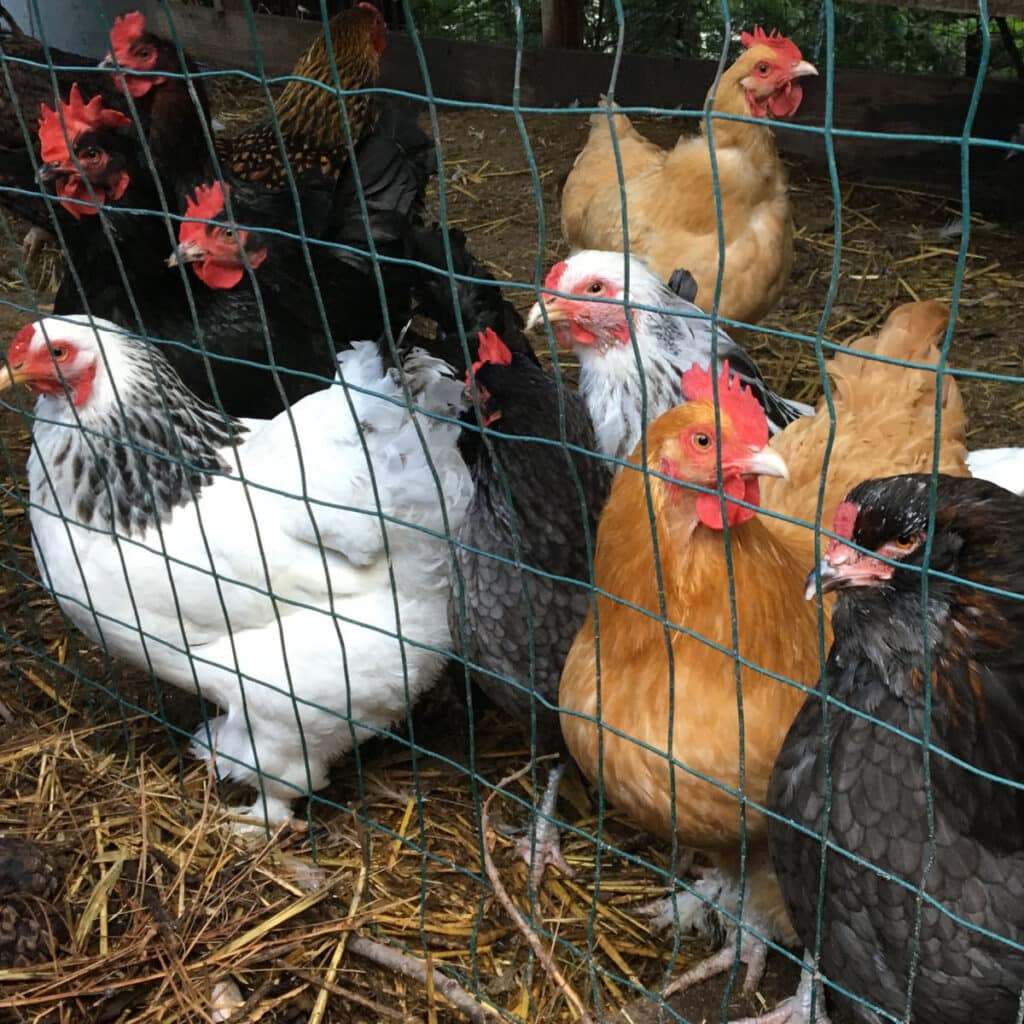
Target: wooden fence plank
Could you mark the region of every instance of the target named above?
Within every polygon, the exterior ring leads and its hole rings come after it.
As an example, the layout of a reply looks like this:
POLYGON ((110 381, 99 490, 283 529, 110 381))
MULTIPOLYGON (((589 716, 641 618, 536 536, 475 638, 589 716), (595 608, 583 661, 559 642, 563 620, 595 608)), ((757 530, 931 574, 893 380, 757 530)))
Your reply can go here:
MULTIPOLYGON (((833 123, 836 128, 854 131, 960 137, 973 88, 972 80, 838 69, 835 73, 833 123)), ((466 103, 510 104, 514 82, 515 50, 511 47, 446 39, 421 40, 434 96, 466 103)), ((956 193, 959 189, 959 147, 926 141, 873 140, 836 137, 834 146, 842 173, 875 182, 920 182, 956 193)), ((608 88, 612 61, 608 55, 580 50, 523 52, 520 102, 525 106, 567 107, 575 103, 590 105, 608 88)), ((708 61, 628 55, 622 61, 616 98, 625 105, 700 109, 716 66, 708 61)), ((198 59, 217 67, 255 69, 254 48, 246 16, 172 4, 175 23, 183 43, 198 59)), ((253 20, 264 65, 269 74, 287 74, 320 23, 260 14, 253 20)), ((1015 81, 989 80, 985 85, 973 132, 975 137, 1006 140, 1024 119, 1024 86, 1015 81)), ((381 85, 422 96, 426 90, 409 36, 392 31, 383 64, 381 85)), ((1020 191, 1006 180, 1020 175, 1024 160, 1005 161, 1001 152, 979 149, 972 154, 972 173, 979 182, 991 181, 993 190, 1020 191)), ((825 144, 821 135, 791 130, 781 123, 775 131, 782 154, 803 159, 813 171, 826 168, 825 144)), ((795 124, 820 126, 825 122, 824 82, 805 82, 803 102, 795 124)), ((164 23, 160 3, 142 0, 159 31, 164 23)))

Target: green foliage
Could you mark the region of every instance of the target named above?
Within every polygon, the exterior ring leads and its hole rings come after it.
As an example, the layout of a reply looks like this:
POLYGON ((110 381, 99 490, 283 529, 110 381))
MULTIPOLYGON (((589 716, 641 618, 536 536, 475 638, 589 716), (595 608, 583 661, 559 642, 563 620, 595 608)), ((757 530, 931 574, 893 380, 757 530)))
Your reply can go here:
MULTIPOLYGON (((836 6, 836 66, 941 75, 963 75, 972 35, 977 31, 976 19, 935 12, 849 3, 836 6)), ((634 53, 655 53, 689 57, 717 58, 723 40, 723 13, 719 0, 623 0, 626 51, 634 53)), ((511 44, 515 41, 514 6, 510 0, 415 0, 412 6, 420 33, 511 44)), ((825 60, 820 50, 821 6, 793 0, 734 0, 730 5, 732 36, 737 43, 740 32, 758 23, 767 29, 776 27, 794 39, 811 59, 825 60)), ((586 27, 585 46, 608 53, 614 49, 619 28, 613 0, 585 0, 586 27)), ((522 5, 526 46, 538 45, 540 38, 540 0, 528 0, 522 5)), ((998 45, 993 47, 995 71, 1006 65, 998 45)))

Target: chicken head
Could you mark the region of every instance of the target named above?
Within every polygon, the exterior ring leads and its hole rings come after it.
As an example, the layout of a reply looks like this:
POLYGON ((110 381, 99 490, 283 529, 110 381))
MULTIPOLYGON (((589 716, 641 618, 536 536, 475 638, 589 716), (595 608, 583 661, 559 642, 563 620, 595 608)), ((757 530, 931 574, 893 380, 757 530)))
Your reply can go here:
POLYGON ((111 132, 128 126, 131 122, 124 113, 104 107, 100 95, 85 103, 77 84, 72 84, 67 103, 62 103, 59 112, 41 104, 38 131, 42 164, 38 176, 43 183, 56 182, 57 196, 72 201, 60 203, 76 219, 98 213, 98 206, 123 196, 131 181, 124 157, 113 144, 119 137, 111 132))
POLYGON ((245 275, 247 258, 250 267, 255 270, 266 260, 267 249, 258 243, 256 235, 249 231, 218 220, 225 213, 225 195, 231 188, 215 180, 212 184, 197 187, 194 194, 187 199, 185 217, 197 220, 182 222, 179 229, 179 244, 167 261, 169 266, 191 263, 196 274, 209 288, 228 289, 235 287, 245 275))
POLYGON ((744 90, 749 116, 782 118, 794 114, 802 101, 802 89, 799 78, 818 75, 814 65, 804 60, 798 47, 792 41, 775 30, 768 34, 756 26, 753 33, 743 33, 742 42, 747 49, 734 66, 739 86, 744 90))

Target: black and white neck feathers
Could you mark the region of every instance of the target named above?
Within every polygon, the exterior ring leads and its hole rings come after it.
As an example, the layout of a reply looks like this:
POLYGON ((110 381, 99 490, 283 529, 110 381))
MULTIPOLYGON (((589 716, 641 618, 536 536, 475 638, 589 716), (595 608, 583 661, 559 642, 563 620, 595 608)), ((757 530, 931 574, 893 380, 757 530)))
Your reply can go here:
POLYGON ((228 417, 199 400, 187 388, 160 352, 103 321, 96 321, 95 333, 84 318, 45 321, 51 339, 74 334, 98 339, 96 371, 90 394, 76 407, 66 393, 40 395, 35 406, 34 452, 63 512, 84 525, 135 537, 160 523, 167 523, 175 509, 189 503, 220 474, 233 472, 224 450, 242 441, 248 429, 242 421, 228 417))

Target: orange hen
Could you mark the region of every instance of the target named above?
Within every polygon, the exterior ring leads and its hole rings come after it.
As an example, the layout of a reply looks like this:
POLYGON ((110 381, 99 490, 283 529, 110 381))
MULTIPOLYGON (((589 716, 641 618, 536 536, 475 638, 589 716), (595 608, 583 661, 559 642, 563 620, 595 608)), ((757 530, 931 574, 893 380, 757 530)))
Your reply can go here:
MULTIPOLYGON (((777 304, 789 275, 793 254, 793 227, 786 172, 778 157, 768 119, 793 115, 802 101, 800 78, 818 73, 790 39, 756 29, 742 37, 746 50, 721 77, 712 107, 716 113, 757 118, 759 123, 715 119, 713 127, 725 245, 724 274, 719 309, 721 316, 755 324, 777 304)), ((663 150, 637 132, 625 114, 613 116, 625 184, 630 252, 643 258, 664 281, 677 269, 685 267, 697 281, 697 303, 710 312, 719 270, 718 232, 709 144, 704 134, 680 139, 671 151, 663 150)), ((593 114, 589 138, 567 179, 562 196, 562 230, 572 249, 623 250, 622 219, 619 181, 607 114, 593 114)))
MULTIPOLYGON (((741 844, 739 753, 740 749, 734 657, 715 648, 734 649, 726 551, 717 495, 704 495, 652 476, 650 483, 665 603, 671 638, 672 669, 659 616, 658 582, 642 472, 626 467, 616 479, 598 529, 594 579, 601 592, 597 605, 601 677, 601 736, 595 723, 598 695, 594 619, 588 619, 572 647, 561 681, 562 728, 571 753, 588 776, 597 782, 600 741, 605 794, 658 835, 676 832, 684 843, 706 853, 715 867, 697 893, 734 906, 741 844), (676 767, 674 809, 665 751, 670 735, 676 767), (670 686, 674 692, 674 715, 669 714, 670 686)), ((820 628, 830 643, 829 612, 803 600, 804 580, 813 563, 813 531, 727 504, 740 657, 765 671, 742 667, 744 794, 763 805, 772 766, 804 694, 768 672, 812 686, 819 676, 820 628)), ((825 523, 848 489, 865 478, 931 467, 936 375, 842 353, 831 361, 837 426, 825 497, 825 523)), ((770 447, 764 413, 748 391, 719 384, 723 491, 727 496, 813 522, 829 416, 823 402, 815 416, 797 420, 774 438, 770 447)), ((683 376, 687 404, 666 412, 648 429, 648 469, 685 482, 716 488, 714 412, 708 376, 692 369, 683 376)), ((794 939, 767 854, 764 817, 748 806, 746 816, 748 886, 742 917, 761 936, 790 944, 794 939)), ((935 344, 948 323, 948 310, 938 302, 902 305, 877 334, 853 346, 862 352, 924 364, 937 360, 935 344)), ((944 381, 940 468, 966 476, 963 411, 958 387, 950 377, 944 381)), ((755 986, 763 971, 765 946, 745 928, 740 953, 748 968, 745 988, 755 986)), ((731 941, 717 954, 682 977, 673 987, 684 987, 732 965, 735 947, 731 941)), ((693 924, 704 911, 698 897, 677 901, 680 920, 693 924)))
MULTIPOLYGON (((603 746, 603 785, 609 801, 625 808, 655 835, 670 835, 674 824, 666 750, 670 730, 673 756, 683 766, 675 770, 675 829, 683 842, 706 853, 723 876, 737 878, 741 841, 740 744, 734 658, 709 644, 733 651, 729 578, 718 496, 650 477, 667 619, 670 625, 672 669, 659 610, 658 582, 642 471, 626 467, 617 476, 598 529, 594 580, 599 589, 640 607, 641 612, 610 597, 597 596, 600 643, 602 736, 595 723, 598 695, 593 618, 588 618, 569 654, 559 687, 563 732, 572 755, 592 781, 598 781, 599 741, 603 746), (674 715, 669 714, 670 690, 674 690, 674 715)), ((727 503, 740 654, 749 664, 808 685, 817 680, 819 623, 815 606, 802 600, 806 570, 751 509, 727 503)), ((683 482, 716 487, 715 419, 709 374, 694 367, 683 376, 688 403, 666 412, 648 429, 648 469, 683 482)), ((785 463, 769 446, 765 413, 748 390, 725 383, 726 366, 720 386, 722 475, 725 494, 757 505, 758 475, 785 476, 785 463)), ((805 693, 762 672, 745 666, 741 671, 744 720, 745 794, 763 804, 774 760, 805 693)), ((762 933, 784 941, 794 940, 768 857, 764 818, 747 808, 748 886, 744 915, 762 933)), ((733 945, 727 945, 722 969, 732 961, 733 945)), ((753 943, 745 957, 759 955, 753 943)))

